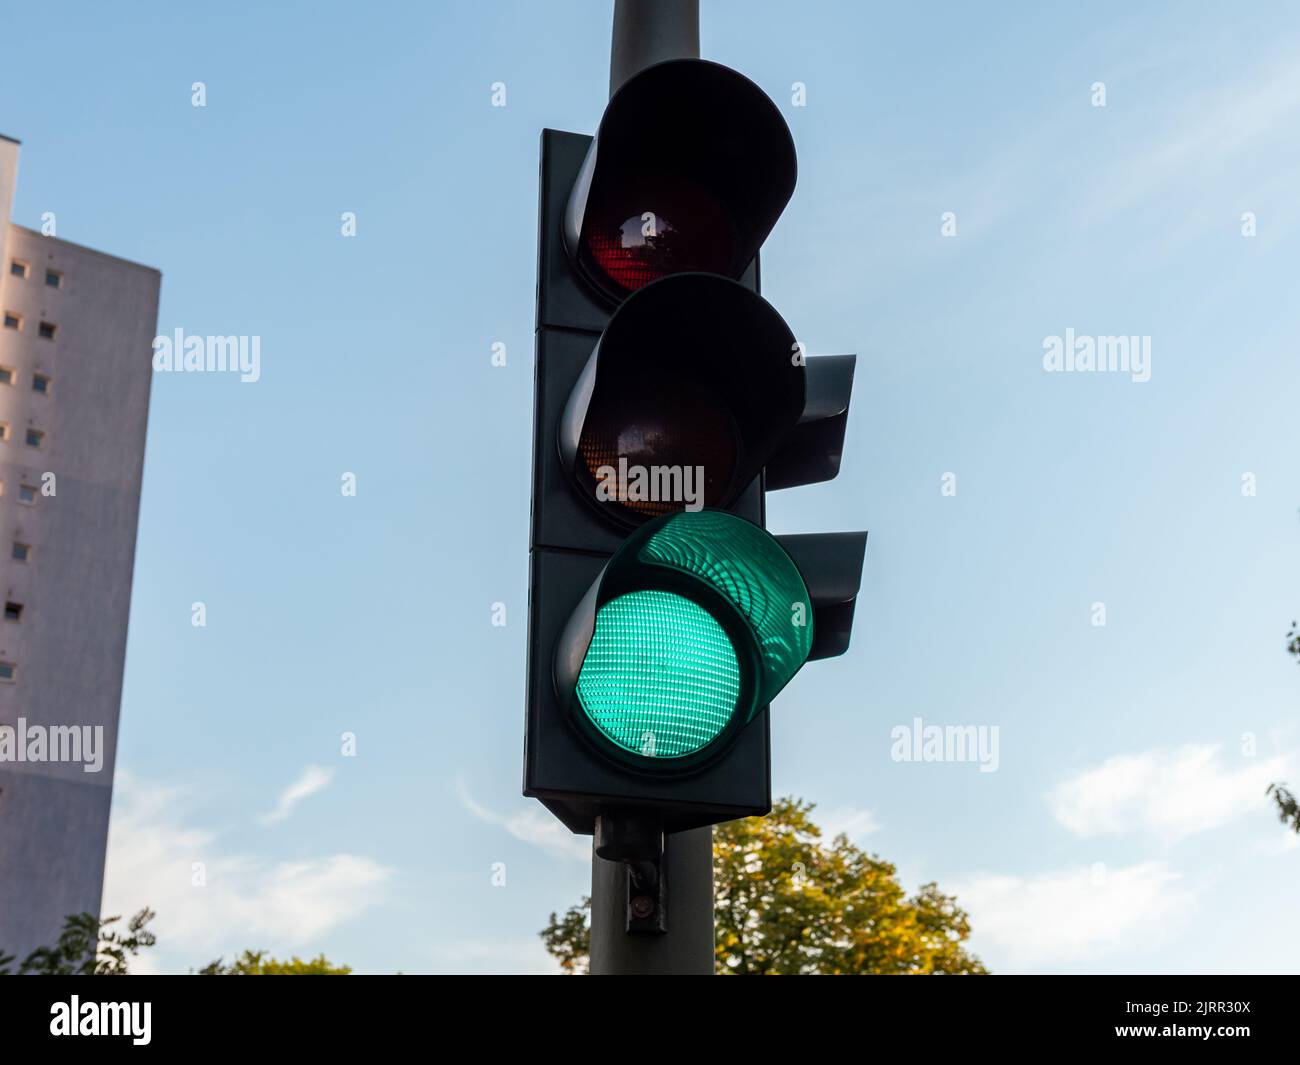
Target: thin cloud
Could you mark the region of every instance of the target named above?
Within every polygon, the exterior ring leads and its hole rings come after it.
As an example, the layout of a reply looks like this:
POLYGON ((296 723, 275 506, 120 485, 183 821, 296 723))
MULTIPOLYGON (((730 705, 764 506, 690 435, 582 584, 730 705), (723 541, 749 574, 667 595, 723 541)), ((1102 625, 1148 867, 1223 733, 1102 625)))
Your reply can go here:
POLYGON ((501 828, 516 839, 542 850, 555 857, 571 860, 589 861, 592 856, 590 837, 574 835, 552 815, 530 799, 526 808, 510 814, 500 814, 483 806, 473 798, 463 780, 459 778, 456 783, 457 795, 464 808, 481 820, 501 828))
POLYGON ((818 811, 823 840, 830 841, 842 833, 851 841, 856 841, 862 837, 879 831, 882 827, 871 809, 846 807, 818 811))
POLYGON ((1255 174, 1278 165, 1277 150, 1292 143, 1294 130, 1300 119, 1300 65, 1292 54, 1249 72, 1247 76, 1229 84, 1218 83, 1182 103, 1182 120, 1171 125, 1139 154, 1122 158, 1094 184, 1093 216, 1123 210, 1177 186, 1200 190, 1229 170, 1240 184, 1241 175, 1231 167, 1242 167, 1255 174))
POLYGON ((1170 750, 1157 750, 1113 757, 1098 766, 1067 779, 1052 791, 1049 801, 1057 821, 1076 834, 1085 837, 1143 831, 1172 840, 1219 827, 1245 814, 1267 814, 1266 785, 1286 776, 1288 759, 1283 756, 1231 765, 1217 745, 1192 745, 1170 750))
POLYGON ((282 792, 276 809, 258 817, 260 824, 268 825, 285 820, 301 801, 321 791, 330 784, 334 775, 334 770, 312 765, 306 766, 297 779, 282 792))

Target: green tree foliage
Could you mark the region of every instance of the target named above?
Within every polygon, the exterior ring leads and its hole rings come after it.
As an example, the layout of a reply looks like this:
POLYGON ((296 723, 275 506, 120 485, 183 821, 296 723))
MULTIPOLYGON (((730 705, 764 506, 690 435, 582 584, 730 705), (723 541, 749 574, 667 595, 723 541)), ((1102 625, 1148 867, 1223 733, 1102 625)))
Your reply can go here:
MULTIPOLYGON (((18 975, 127 975, 129 961, 143 949, 154 945, 157 937, 146 927, 156 914, 146 907, 129 919, 125 932, 108 929, 121 918, 112 917, 101 920, 88 912, 68 916, 59 939, 54 946, 35 950, 17 967, 18 975)), ((0 974, 9 975, 14 958, 0 951, 0 974)))
POLYGON ((1279 819, 1293 829, 1296 833, 1300 833, 1300 806, 1294 794, 1283 784, 1274 783, 1269 785, 1265 793, 1272 796, 1278 810, 1279 819))
MULTIPOLYGON (((814 805, 795 799, 782 799, 767 817, 736 821, 715 827, 714 854, 717 972, 723 974, 986 974, 986 968, 963 947, 971 932, 967 914, 931 883, 909 898, 897 879, 894 866, 860 850, 841 834, 827 844, 810 816, 814 805)), ((554 914, 540 936, 565 973, 585 973, 588 964, 590 899, 586 899, 559 918, 554 914)))
POLYGON ((589 952, 590 946, 589 939, 590 897, 584 896, 578 906, 571 907, 560 919, 552 912, 547 928, 540 933, 546 950, 557 959, 562 971, 569 975, 584 975, 588 972, 589 952))
POLYGON ((313 959, 307 960, 294 956, 288 960, 278 960, 261 951, 246 950, 227 966, 220 957, 198 971, 198 975, 349 975, 352 969, 347 966, 335 966, 322 954, 313 959))
MULTIPOLYGON (((146 927, 156 914, 146 907, 129 920, 125 933, 110 928, 120 917, 99 920, 89 913, 67 916, 61 936, 55 946, 34 950, 17 968, 18 975, 127 975, 129 961, 143 949, 155 945, 157 937, 146 927)), ((308 961, 295 956, 287 960, 278 960, 261 951, 246 950, 227 966, 220 957, 199 971, 203 975, 349 975, 351 968, 332 964, 322 955, 308 961)), ((0 950, 0 975, 12 975, 14 958, 0 950)))

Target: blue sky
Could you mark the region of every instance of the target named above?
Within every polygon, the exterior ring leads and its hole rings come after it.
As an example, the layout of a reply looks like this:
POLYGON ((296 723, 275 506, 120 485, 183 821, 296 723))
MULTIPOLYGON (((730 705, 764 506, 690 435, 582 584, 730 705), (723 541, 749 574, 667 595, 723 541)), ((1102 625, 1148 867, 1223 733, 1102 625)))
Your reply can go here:
MULTIPOLYGON (((1293 891, 1300 858, 1263 797, 1269 779, 1300 781, 1300 673, 1282 638, 1300 608, 1300 481, 1294 440, 1300 401, 1300 11, 1279 2, 1221 13, 1204 4, 1015 6, 994 17, 965 6, 703 2, 702 53, 752 76, 783 109, 800 154, 799 188, 764 250, 764 291, 812 352, 860 354, 842 474, 834 483, 770 496, 770 526, 781 532, 868 528, 871 535, 851 652, 798 675, 774 707, 774 784, 897 865, 909 888, 934 878, 971 910, 975 948, 996 971, 1295 971, 1300 935, 1293 891), (914 720, 999 727, 1000 766, 893 762, 890 732, 914 720), (1043 341, 1065 333, 1151 337, 1151 376, 1044 372, 1043 341)), ((82 1, 7 13, 0 130, 24 141, 14 221, 31 226, 54 210, 62 236, 163 270, 159 332, 261 336, 261 380, 161 374, 154 379, 105 906, 159 909, 154 969, 181 972, 244 947, 329 955, 365 971, 550 971, 535 931, 587 889, 586 848, 520 792, 538 134, 542 126, 592 132, 608 78, 609 3, 490 3, 133 5, 125 13, 82 1), (191 107, 193 82, 207 84, 207 107, 191 107), (506 83, 507 107, 491 107, 492 83, 506 83), (345 211, 357 213, 357 237, 340 236, 345 211), (508 625, 491 626, 493 602, 507 603, 508 625)))

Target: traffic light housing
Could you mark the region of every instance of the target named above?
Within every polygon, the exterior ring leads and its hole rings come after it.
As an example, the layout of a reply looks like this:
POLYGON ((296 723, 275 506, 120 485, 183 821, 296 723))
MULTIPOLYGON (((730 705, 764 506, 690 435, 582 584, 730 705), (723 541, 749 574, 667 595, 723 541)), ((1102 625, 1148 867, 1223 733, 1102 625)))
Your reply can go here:
POLYGON ((839 470, 855 357, 806 357, 787 323, 759 294, 758 250, 794 190, 795 158, 789 131, 774 104, 751 82, 725 67, 699 60, 673 60, 641 71, 614 94, 594 138, 547 130, 542 137, 528 689, 524 786, 575 832, 592 833, 603 814, 607 837, 613 816, 677 831, 768 811, 771 803, 768 703, 806 661, 846 650, 865 548, 865 532, 773 537, 764 530, 764 490, 828 480, 839 470))

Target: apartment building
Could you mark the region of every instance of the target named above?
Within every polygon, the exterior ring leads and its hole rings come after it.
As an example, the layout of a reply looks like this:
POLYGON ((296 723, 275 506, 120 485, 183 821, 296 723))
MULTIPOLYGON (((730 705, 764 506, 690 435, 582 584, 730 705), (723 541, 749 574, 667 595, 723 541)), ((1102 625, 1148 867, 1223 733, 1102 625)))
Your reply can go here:
POLYGON ((19 142, 0 136, 0 539, 0 890, 0 950, 19 957, 55 939, 67 914, 99 911, 114 767, 151 376, 151 341, 156 334, 160 272, 10 222, 19 155, 19 142))

